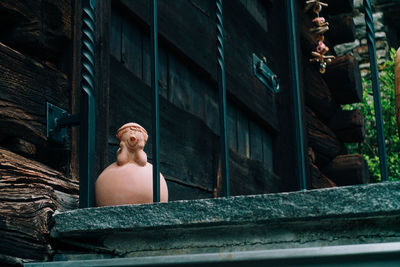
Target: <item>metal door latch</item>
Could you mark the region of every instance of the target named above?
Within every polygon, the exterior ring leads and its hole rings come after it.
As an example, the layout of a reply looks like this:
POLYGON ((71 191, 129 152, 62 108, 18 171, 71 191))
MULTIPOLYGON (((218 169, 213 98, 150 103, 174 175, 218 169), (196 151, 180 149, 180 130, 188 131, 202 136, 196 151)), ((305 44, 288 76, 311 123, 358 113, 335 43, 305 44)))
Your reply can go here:
POLYGON ((280 90, 279 79, 276 74, 273 73, 271 69, 267 66, 266 62, 266 58, 260 59, 257 55, 253 54, 253 71, 256 77, 268 88, 274 93, 278 93, 280 90))

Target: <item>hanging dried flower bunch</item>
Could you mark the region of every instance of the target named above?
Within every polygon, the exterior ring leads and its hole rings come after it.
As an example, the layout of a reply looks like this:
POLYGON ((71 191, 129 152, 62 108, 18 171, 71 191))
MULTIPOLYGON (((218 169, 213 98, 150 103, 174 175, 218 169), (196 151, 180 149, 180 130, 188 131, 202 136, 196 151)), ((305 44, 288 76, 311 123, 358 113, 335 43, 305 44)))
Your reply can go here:
POLYGON ((317 15, 312 21, 314 25, 309 31, 314 34, 318 43, 316 49, 316 51, 312 51, 311 54, 314 57, 310 59, 310 62, 318 62, 320 65, 320 73, 325 73, 326 71, 327 63, 331 62, 334 56, 325 55, 330 49, 325 45, 324 40, 324 33, 329 30, 329 24, 324 18, 319 16, 319 14, 323 7, 327 7, 329 5, 326 3, 324 3, 318 0, 307 0, 306 5, 305 12, 311 10, 317 15))

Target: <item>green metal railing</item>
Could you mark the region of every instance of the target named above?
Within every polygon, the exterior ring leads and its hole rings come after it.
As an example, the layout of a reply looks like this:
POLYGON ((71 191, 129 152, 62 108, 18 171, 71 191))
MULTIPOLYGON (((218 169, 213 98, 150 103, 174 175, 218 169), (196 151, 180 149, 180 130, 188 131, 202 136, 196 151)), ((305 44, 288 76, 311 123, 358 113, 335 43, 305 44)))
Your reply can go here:
POLYGON ((287 0, 286 6, 287 12, 287 17, 289 38, 290 62, 291 69, 290 70, 291 77, 294 109, 295 129, 296 152, 297 158, 297 169, 298 173, 299 185, 300 190, 304 190, 307 189, 306 174, 305 155, 303 133, 303 125, 301 107, 301 100, 299 80, 298 58, 297 51, 297 41, 295 19, 296 20, 293 0, 287 0))
POLYGON ((229 176, 229 161, 228 144, 226 114, 226 84, 225 71, 224 48, 224 38, 223 15, 223 5, 222 0, 216 0, 216 4, 217 36, 217 70, 219 98, 219 110, 220 128, 221 170, 223 194, 226 198, 230 196, 229 176))
POLYGON ((157 7, 157 0, 152 0, 151 5, 151 12, 150 16, 151 20, 151 65, 152 71, 151 75, 152 97, 152 148, 153 170, 153 202, 160 202, 160 171, 159 148, 159 91, 158 78, 159 74, 158 69, 158 42, 157 7))
POLYGON ((80 162, 79 167, 80 180, 79 207, 84 208, 94 206, 95 196, 94 197, 95 173, 94 169, 95 157, 95 100, 94 96, 95 82, 95 12, 96 0, 82 0, 82 23, 81 70, 82 79, 81 80, 80 107, 80 123, 79 158, 80 162))
MULTIPOLYGON (((224 196, 229 197, 230 195, 229 184, 229 166, 228 161, 229 157, 228 150, 227 123, 226 116, 226 85, 225 72, 224 49, 223 7, 222 0, 216 0, 216 6, 217 10, 216 14, 217 26, 216 32, 217 46, 217 61, 219 100, 220 133, 221 155, 221 169, 223 189, 224 196)), ((151 20, 151 48, 152 52, 151 56, 152 68, 152 148, 153 170, 153 202, 160 202, 160 172, 159 149, 159 119, 158 68, 158 53, 157 20, 157 0, 152 0, 151 5, 151 12, 150 16, 151 20)))
POLYGON ((368 48, 369 54, 373 93, 375 114, 377 131, 378 145, 380 164, 381 177, 381 181, 388 181, 388 173, 386 153, 385 140, 383 124, 380 92, 378 72, 376 56, 375 39, 374 25, 373 20, 372 9, 370 0, 363 0, 366 26, 368 48))

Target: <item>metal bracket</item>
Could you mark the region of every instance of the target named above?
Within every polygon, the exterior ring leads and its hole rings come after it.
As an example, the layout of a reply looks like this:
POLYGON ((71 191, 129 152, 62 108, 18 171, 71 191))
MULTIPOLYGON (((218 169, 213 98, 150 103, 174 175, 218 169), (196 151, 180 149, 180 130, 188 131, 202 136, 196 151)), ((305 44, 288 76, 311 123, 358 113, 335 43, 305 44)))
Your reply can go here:
POLYGON ((266 62, 266 58, 260 59, 257 55, 253 54, 253 71, 255 76, 268 88, 274 93, 278 93, 280 90, 279 79, 276 74, 273 73, 271 69, 267 66, 266 62))
POLYGON ((68 143, 68 136, 66 127, 69 126, 79 125, 80 121, 79 114, 75 114, 71 115, 65 110, 52 104, 47 102, 46 105, 47 129, 47 137, 49 141, 60 144, 64 145, 68 143))

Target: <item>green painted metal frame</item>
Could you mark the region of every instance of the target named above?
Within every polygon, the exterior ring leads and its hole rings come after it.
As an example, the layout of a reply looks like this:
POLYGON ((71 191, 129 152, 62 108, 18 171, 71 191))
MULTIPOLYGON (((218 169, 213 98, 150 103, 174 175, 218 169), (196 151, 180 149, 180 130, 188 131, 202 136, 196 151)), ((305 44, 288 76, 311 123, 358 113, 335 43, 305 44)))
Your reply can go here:
POLYGON ((95 72, 94 68, 95 64, 95 12, 96 0, 82 0, 82 36, 81 59, 82 68, 81 73, 82 77, 81 82, 80 107, 80 125, 79 168, 80 180, 79 184, 80 188, 79 197, 79 208, 94 207, 95 197, 95 193, 94 189, 95 181, 95 172, 94 168, 95 160, 95 100, 94 96, 95 82, 95 72))
POLYGON ((160 178, 159 141, 159 88, 158 79, 159 75, 158 56, 158 43, 157 6, 158 0, 152 0, 151 5, 150 11, 151 25, 151 68, 152 68, 151 75, 152 97, 152 149, 153 171, 153 202, 160 202, 160 178))
POLYGON ((220 128, 221 170, 222 182, 223 194, 226 198, 230 196, 229 169, 229 154, 228 147, 227 124, 227 119, 226 121, 227 113, 226 108, 227 104, 226 101, 226 78, 225 71, 224 48, 224 38, 223 15, 223 5, 222 0, 216 0, 216 15, 217 27, 216 31, 217 43, 217 77, 218 81, 219 101, 219 114, 220 128))
POLYGON ((370 0, 363 0, 366 26, 368 48, 369 54, 372 85, 376 123, 378 144, 379 156, 380 161, 381 181, 388 181, 388 172, 386 151, 384 131, 383 124, 381 102, 381 97, 380 92, 378 71, 377 64, 376 54, 375 39, 375 35, 373 19, 372 8, 370 0))
POLYGON ((295 131, 296 146, 297 164, 298 173, 299 185, 300 190, 306 190, 307 188, 305 155, 304 146, 303 127, 303 123, 301 109, 301 100, 300 91, 299 76, 298 61, 297 46, 296 27, 295 22, 296 18, 294 10, 294 5, 293 0, 287 0, 286 5, 287 13, 288 31, 289 35, 288 38, 289 42, 290 58, 290 66, 291 82, 293 99, 294 109, 295 131))

